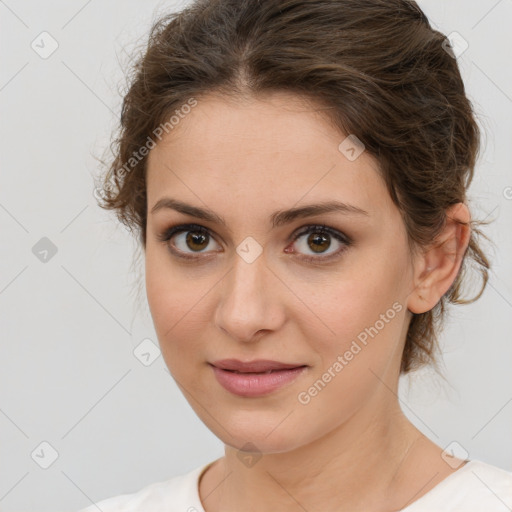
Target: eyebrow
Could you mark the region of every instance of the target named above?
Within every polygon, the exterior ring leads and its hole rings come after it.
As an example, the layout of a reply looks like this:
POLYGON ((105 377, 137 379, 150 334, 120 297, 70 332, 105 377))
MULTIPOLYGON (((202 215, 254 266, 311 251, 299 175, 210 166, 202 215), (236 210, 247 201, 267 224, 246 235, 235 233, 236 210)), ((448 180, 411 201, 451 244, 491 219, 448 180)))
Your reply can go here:
MULTIPOLYGON (((347 204, 339 201, 330 201, 317 204, 312 204, 300 207, 293 208, 286 210, 279 210, 275 212, 269 217, 273 228, 288 224, 299 218, 303 218, 326 213, 337 212, 345 214, 353 214, 369 216, 368 212, 354 205, 347 204)), ((169 197, 164 197, 156 202, 151 211, 151 215, 162 209, 171 209, 187 215, 193 216, 200 219, 227 226, 225 219, 214 212, 210 210, 197 207, 169 197)))

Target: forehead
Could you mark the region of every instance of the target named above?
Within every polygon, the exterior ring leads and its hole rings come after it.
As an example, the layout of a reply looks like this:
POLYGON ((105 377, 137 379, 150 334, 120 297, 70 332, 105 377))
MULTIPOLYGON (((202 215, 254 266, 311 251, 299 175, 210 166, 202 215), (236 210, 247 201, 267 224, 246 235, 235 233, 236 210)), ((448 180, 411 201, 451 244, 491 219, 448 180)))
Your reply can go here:
POLYGON ((262 209, 267 203, 269 208, 295 205, 299 202, 335 199, 356 204, 368 211, 390 208, 390 200, 375 159, 365 150, 356 160, 349 160, 339 147, 347 136, 334 127, 322 111, 322 107, 300 97, 280 91, 260 98, 247 98, 240 100, 212 95, 198 98, 197 103, 149 153, 147 169, 147 188, 149 208, 166 192, 210 203, 212 199, 224 203, 258 204, 262 209))

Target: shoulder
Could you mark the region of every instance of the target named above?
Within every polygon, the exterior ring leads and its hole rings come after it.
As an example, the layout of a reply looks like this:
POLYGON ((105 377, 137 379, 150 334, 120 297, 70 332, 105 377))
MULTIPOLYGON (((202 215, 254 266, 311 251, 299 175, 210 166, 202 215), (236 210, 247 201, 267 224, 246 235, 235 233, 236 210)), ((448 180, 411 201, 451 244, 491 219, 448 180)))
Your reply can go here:
POLYGON ((486 463, 475 459, 472 466, 470 466, 470 473, 485 486, 486 482, 493 485, 495 489, 502 489, 507 491, 509 497, 512 496, 512 472, 486 463))
POLYGON ((136 512, 154 510, 165 510, 169 512, 179 511, 184 512, 195 508, 197 512, 201 510, 197 486, 199 477, 210 464, 197 467, 190 471, 170 478, 166 480, 153 483, 146 486, 135 492, 123 494, 108 498, 92 504, 78 512, 112 512, 136 512))
POLYGON ((512 472, 478 460, 471 460, 453 473, 421 498, 402 510, 409 512, 420 512, 430 510, 434 510, 446 512, 464 510, 464 512, 509 512, 512 508, 512 472))

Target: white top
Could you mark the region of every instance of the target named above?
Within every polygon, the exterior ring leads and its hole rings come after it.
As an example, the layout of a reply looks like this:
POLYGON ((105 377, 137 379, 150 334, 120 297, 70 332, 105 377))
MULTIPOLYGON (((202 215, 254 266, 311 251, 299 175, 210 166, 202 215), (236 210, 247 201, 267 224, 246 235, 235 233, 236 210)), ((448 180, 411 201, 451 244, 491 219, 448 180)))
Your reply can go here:
MULTIPOLYGON (((471 460, 448 476, 428 492, 398 512, 510 512, 512 508, 512 472, 491 465, 478 460, 471 460)), ((164 481, 151 484, 134 493, 121 495, 105 499, 78 512, 138 512, 205 512, 199 496, 198 484, 200 477, 214 461, 196 468, 187 473, 176 476, 164 481)))

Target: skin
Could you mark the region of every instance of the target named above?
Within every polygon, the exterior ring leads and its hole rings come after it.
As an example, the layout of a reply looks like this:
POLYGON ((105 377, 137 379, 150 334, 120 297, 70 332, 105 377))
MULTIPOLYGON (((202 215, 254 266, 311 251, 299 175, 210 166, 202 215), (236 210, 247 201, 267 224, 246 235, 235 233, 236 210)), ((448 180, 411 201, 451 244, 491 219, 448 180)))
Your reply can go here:
POLYGON ((400 361, 411 314, 431 310, 455 279, 469 238, 469 228, 456 225, 455 220, 469 222, 469 211, 462 202, 449 209, 449 219, 435 246, 414 254, 409 253, 404 222, 388 194, 374 158, 365 151, 352 162, 337 147, 345 139, 313 105, 292 94, 281 92, 235 100, 213 95, 198 98, 198 104, 149 152, 147 172, 148 217, 145 259, 147 297, 163 356, 170 372, 197 415, 225 445, 225 456, 213 462, 200 479, 199 493, 206 512, 281 510, 395 511, 415 501, 456 470, 441 459, 441 450, 409 422, 400 408, 397 396, 400 361), (228 392, 217 381, 208 363, 222 358, 267 359, 309 366, 295 381, 264 397, 239 397, 228 392), (372 326, 396 303, 402 308, 306 405, 298 401, 298 394, 308 390, 366 328, 372 326), (272 212, 336 199, 364 209, 369 215, 337 212, 316 215, 273 228, 269 219, 272 212), (352 238, 353 242, 341 254, 321 263, 326 254, 335 254, 344 244, 327 235, 330 245, 323 244, 318 253, 306 234, 294 241, 288 238, 302 227, 321 223, 352 238), (198 207, 210 209, 225 219, 226 226, 165 208, 151 213, 153 207, 162 197, 171 197, 198 207), (208 228, 210 236, 198 246, 185 243, 188 232, 177 234, 166 243, 157 239, 168 227, 189 222, 208 228), (235 249, 250 235, 264 251, 250 264, 235 249), (199 258, 188 261, 171 254, 169 247, 199 258), (254 454, 256 463, 244 463, 238 455, 249 455, 254 454), (318 264, 302 260, 306 256, 317 257, 318 264))

